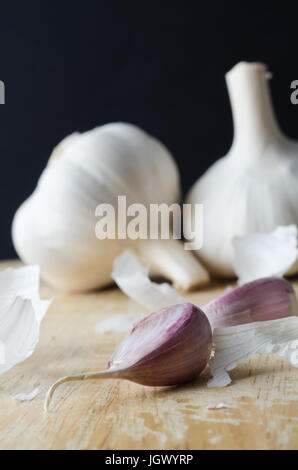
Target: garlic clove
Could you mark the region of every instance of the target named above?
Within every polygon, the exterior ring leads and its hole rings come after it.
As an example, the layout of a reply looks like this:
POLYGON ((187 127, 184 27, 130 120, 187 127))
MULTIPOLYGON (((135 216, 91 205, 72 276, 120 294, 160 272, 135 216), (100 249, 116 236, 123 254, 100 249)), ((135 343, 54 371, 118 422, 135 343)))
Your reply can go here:
POLYGON ((106 286, 112 283, 110 275, 114 259, 129 248, 150 261, 158 273, 173 281, 180 288, 186 290, 207 281, 208 275, 193 255, 183 250, 183 245, 176 240, 154 240, 152 244, 147 240, 113 239, 96 239, 95 228, 98 220, 95 215, 96 208, 100 203, 110 204, 116 209, 118 196, 126 196, 128 205, 136 202, 144 204, 147 208, 150 203, 161 203, 170 204, 180 202, 180 185, 178 169, 171 155, 163 144, 135 126, 122 123, 114 123, 102 126, 81 134, 73 134, 65 139, 56 147, 48 164, 40 178, 34 193, 24 202, 15 215, 12 228, 14 246, 21 259, 28 264, 40 264, 42 278, 59 289, 74 291, 82 291, 106 286))
POLYGON ((298 367, 298 317, 293 316, 270 321, 253 323, 228 327, 218 328, 214 329, 213 340, 216 345, 215 353, 213 357, 210 361, 210 367, 213 378, 208 381, 208 387, 223 387, 231 383, 231 379, 228 372, 236 367, 239 362, 257 354, 267 354, 271 353, 276 354, 284 358, 290 362, 292 366, 298 367))
POLYGON ((227 155, 216 162, 207 171, 194 185, 187 196, 187 202, 192 204, 199 203, 204 204, 204 243, 201 249, 197 251, 197 255, 211 273, 224 277, 235 277, 233 239, 237 236, 241 237, 250 233, 274 231, 277 227, 298 223, 298 143, 286 138, 280 130, 274 115, 268 85, 267 69, 263 64, 240 62, 226 75, 226 79, 231 103, 234 125, 234 137, 232 146, 227 155))
POLYGON ((206 367, 212 351, 212 334, 210 325, 206 316, 199 308, 189 302, 168 307, 146 317, 136 324, 131 333, 118 347, 109 361, 109 370, 126 369, 127 376, 133 381, 146 385, 157 386, 174 385, 190 381, 206 367))
POLYGON ((108 370, 101 372, 95 372, 65 377, 57 381, 48 391, 45 402, 45 409, 47 410, 52 396, 58 385, 69 381, 99 378, 122 378, 145 385, 154 386, 165 386, 181 384, 193 379, 204 370, 208 363, 212 350, 212 331, 206 315, 197 307, 190 303, 184 303, 165 308, 144 318, 136 324, 131 333, 118 347, 113 354, 108 364, 108 370))
POLYGON ((280 227, 269 233, 256 233, 248 234, 242 237, 236 237, 233 241, 235 252, 235 259, 234 261, 235 271, 239 278, 237 283, 242 284, 259 278, 273 276, 282 276, 291 271, 298 257, 297 240, 297 225, 289 225, 291 226, 280 227))
POLYGON ((202 309, 207 316, 213 328, 225 327, 249 323, 253 322, 274 320, 280 318, 298 315, 298 304, 295 292, 291 284, 286 279, 270 277, 256 280, 231 290, 202 307, 202 309))

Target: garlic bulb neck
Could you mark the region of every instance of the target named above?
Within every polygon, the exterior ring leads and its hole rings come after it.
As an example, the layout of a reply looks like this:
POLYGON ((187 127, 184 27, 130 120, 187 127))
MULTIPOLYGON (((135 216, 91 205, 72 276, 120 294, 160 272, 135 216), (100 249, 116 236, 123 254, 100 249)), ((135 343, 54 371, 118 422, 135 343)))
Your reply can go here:
POLYGON ((240 148, 244 149, 243 155, 249 155, 248 149, 254 150, 250 156, 252 158, 259 156, 261 151, 267 146, 279 141, 283 137, 275 118, 268 83, 270 76, 264 64, 260 63, 256 63, 240 62, 229 71, 226 75, 226 80, 232 109, 234 128, 234 134, 233 151, 231 155, 235 155, 240 148))

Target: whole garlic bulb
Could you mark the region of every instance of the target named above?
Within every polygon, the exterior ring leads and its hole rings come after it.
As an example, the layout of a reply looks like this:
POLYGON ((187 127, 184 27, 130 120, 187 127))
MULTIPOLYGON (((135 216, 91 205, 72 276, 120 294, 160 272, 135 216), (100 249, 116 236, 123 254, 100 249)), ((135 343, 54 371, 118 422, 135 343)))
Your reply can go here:
POLYGON ((182 243, 176 240, 98 240, 95 235, 95 225, 98 220, 95 215, 95 208, 102 203, 111 203, 116 209, 118 195, 126 195, 128 204, 171 203, 179 201, 180 193, 179 177, 176 165, 167 149, 158 141, 133 125, 121 123, 111 123, 81 134, 73 134, 62 141, 54 150, 47 166, 41 176, 34 192, 22 205, 18 210, 13 221, 13 239, 16 250, 23 261, 27 263, 40 265, 42 277, 51 284, 64 290, 85 290, 104 286, 113 282, 110 275, 114 258, 127 248, 132 249, 158 273, 162 274, 174 281, 177 286, 186 289, 206 281, 209 277, 192 254, 184 250, 182 243))
POLYGON ((196 183, 188 194, 187 203, 204 203, 204 242, 202 247, 197 253, 199 257, 214 274, 226 277, 234 276, 233 260, 234 256, 232 242, 233 238, 255 232, 270 232, 280 225, 298 224, 298 143, 284 136, 279 128, 274 116, 267 80, 269 75, 264 64, 240 62, 226 76, 227 83, 232 109, 234 125, 234 140, 229 153, 214 164, 207 171, 196 183))

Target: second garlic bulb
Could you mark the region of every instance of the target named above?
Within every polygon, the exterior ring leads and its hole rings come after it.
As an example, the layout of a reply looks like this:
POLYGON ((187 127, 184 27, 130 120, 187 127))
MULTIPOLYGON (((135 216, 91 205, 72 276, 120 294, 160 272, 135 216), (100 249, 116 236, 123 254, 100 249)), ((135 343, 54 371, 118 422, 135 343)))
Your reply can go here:
POLYGON ((195 184, 188 195, 187 203, 204 203, 204 244, 198 252, 198 256, 212 273, 226 277, 234 276, 234 252, 232 241, 234 237, 256 232, 270 232, 280 225, 298 224, 298 142, 293 141, 283 135, 274 117, 268 85, 268 73, 264 64, 241 62, 226 74, 226 78, 232 109, 234 124, 234 141, 229 153, 213 165, 195 184))
POLYGON ((95 235, 95 227, 96 223, 95 210, 99 204, 108 203, 116 207, 118 195, 126 195, 128 205, 135 202, 147 205, 151 203, 164 203, 169 204, 179 201, 180 195, 179 177, 176 165, 170 154, 162 144, 135 126, 122 123, 114 123, 102 126, 81 134, 73 134, 62 141, 55 149, 42 175, 34 192, 22 205, 18 210, 13 221, 13 239, 15 247, 21 259, 27 263, 40 265, 42 277, 56 287, 68 290, 84 290, 107 285, 112 282, 110 275, 114 258, 127 248, 132 249, 157 272, 169 278, 179 287, 186 290, 208 280, 208 275, 191 253, 184 251, 182 243, 176 240, 145 240, 140 243, 136 241, 111 239, 98 240, 95 235))

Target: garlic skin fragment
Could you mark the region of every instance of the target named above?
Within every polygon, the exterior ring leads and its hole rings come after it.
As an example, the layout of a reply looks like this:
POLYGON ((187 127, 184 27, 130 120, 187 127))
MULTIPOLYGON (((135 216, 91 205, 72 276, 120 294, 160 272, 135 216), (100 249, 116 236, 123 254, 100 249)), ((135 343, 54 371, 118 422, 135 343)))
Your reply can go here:
POLYGON ((39 391, 39 387, 36 387, 36 388, 32 390, 33 391, 27 394, 23 393, 21 393, 17 394, 12 397, 13 398, 16 400, 21 401, 30 401, 32 400, 38 395, 39 391))
POLYGON ((234 263, 235 271, 238 277, 238 284, 243 284, 259 278, 273 276, 282 276, 287 273, 290 274, 296 271, 295 264, 298 258, 297 239, 297 225, 291 225, 284 227, 279 227, 271 233, 254 233, 246 235, 242 237, 236 237, 233 241, 235 252, 235 258, 234 263))
POLYGON ((227 407, 224 403, 219 403, 215 405, 209 405, 205 408, 208 408, 206 409, 211 411, 213 410, 217 410, 228 409, 228 405, 227 407))
POLYGON ((231 379, 228 372, 236 367, 241 360, 251 357, 257 354, 267 354, 271 353, 276 354, 284 358, 290 362, 292 366, 298 367, 298 317, 291 317, 264 322, 260 322, 230 327, 216 328, 213 334, 213 340, 216 345, 214 357, 210 361, 210 367, 213 378, 209 380, 208 387, 223 387, 231 383, 231 379))
POLYGON ((113 269, 111 276, 122 291, 129 297, 147 309, 147 310, 154 311, 179 303, 185 302, 185 299, 178 294, 168 283, 158 284, 149 279, 149 268, 141 264, 133 253, 126 251, 114 260, 113 269))
POLYGON ((112 204, 116 211, 119 196, 127 196, 127 205, 134 203, 141 203, 147 206, 151 203, 161 203, 172 204, 180 201, 180 185, 177 167, 171 155, 163 144, 135 126, 122 123, 111 123, 81 134, 75 133, 63 140, 54 150, 47 166, 41 176, 34 192, 19 208, 14 218, 12 232, 14 246, 21 259, 26 263, 36 263, 40 265, 42 278, 59 289, 74 291, 82 291, 112 284, 111 273, 113 260, 127 248, 131 249, 139 256, 154 267, 155 271, 165 276, 174 282, 177 287, 187 290, 209 280, 208 273, 202 268, 194 255, 184 250, 181 242, 177 240, 152 240, 108 239, 100 240, 96 238, 95 227, 98 220, 95 215, 95 210, 98 205, 104 203, 112 204), (167 264, 169 258, 171 263, 167 264))
POLYGON ((144 315, 135 313, 125 313, 121 314, 117 314, 109 317, 99 322, 95 325, 94 329, 98 334, 115 333, 129 333, 132 329, 135 323, 136 323, 145 316, 144 315))
POLYGON ((298 316, 298 306, 297 297, 291 284, 286 280, 282 278, 273 277, 261 279, 245 284, 230 291, 203 306, 202 309, 207 316, 213 328, 224 327, 245 324, 260 321, 267 321, 292 316, 298 316))
POLYGON ((29 266, 15 269, 10 268, 0 272, 0 340, 2 345, 4 345, 4 360, 0 362, 0 373, 4 373, 30 356, 31 356, 39 339, 40 324, 51 302, 48 300, 41 300, 39 297, 39 266, 29 266))
POLYGON ((187 197, 187 203, 204 203, 204 244, 197 254, 211 273, 224 277, 235 277, 233 239, 237 236, 242 236, 252 233, 261 232, 268 233, 279 227, 298 223, 298 143, 284 136, 277 123, 273 111, 267 82, 268 74, 265 64, 241 62, 225 75, 227 83, 232 109, 234 125, 234 138, 232 146, 228 154, 213 164, 192 188, 187 197))
POLYGON ((47 411, 52 396, 56 388, 61 384, 69 381, 108 378, 121 378, 145 385, 152 386, 167 386, 185 383, 193 379, 204 370, 208 363, 212 350, 212 331, 206 315, 197 307, 190 303, 184 303, 165 308, 144 318, 136 324, 130 334, 117 348, 111 357, 106 371, 85 373, 77 376, 70 376, 62 378, 52 385, 47 394, 45 402, 45 410, 47 411))

